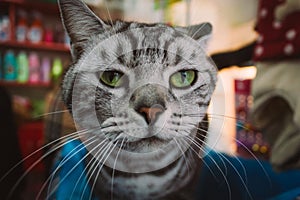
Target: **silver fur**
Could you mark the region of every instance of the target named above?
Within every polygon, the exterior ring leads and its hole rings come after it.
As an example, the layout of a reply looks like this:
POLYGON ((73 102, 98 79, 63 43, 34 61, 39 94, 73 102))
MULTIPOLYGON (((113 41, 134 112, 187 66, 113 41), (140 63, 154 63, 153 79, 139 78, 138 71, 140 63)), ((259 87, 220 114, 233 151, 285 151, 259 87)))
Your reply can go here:
POLYGON ((60 0, 59 3, 64 26, 71 38, 73 62, 65 76, 62 87, 64 101, 70 111, 79 130, 88 130, 89 134, 80 137, 83 143, 89 140, 92 136, 96 136, 95 144, 86 147, 92 156, 86 159, 94 164, 87 166, 94 195, 98 195, 104 199, 148 199, 190 199, 191 185, 200 168, 199 162, 201 155, 201 135, 200 124, 204 119, 209 102, 216 83, 216 68, 204 52, 211 29, 210 24, 206 23, 189 27, 172 27, 162 24, 147 24, 132 22, 117 21, 112 24, 107 24, 93 14, 84 3, 79 0, 60 0), (197 79, 190 87, 179 89, 170 85, 170 77, 175 73, 184 70, 192 70, 196 72, 197 79), (115 71, 122 72, 126 78, 126 84, 118 88, 111 88, 99 81, 99 76, 106 71, 115 71), (162 111, 154 122, 149 124, 136 108, 141 105, 149 107, 158 105, 162 107, 162 111))

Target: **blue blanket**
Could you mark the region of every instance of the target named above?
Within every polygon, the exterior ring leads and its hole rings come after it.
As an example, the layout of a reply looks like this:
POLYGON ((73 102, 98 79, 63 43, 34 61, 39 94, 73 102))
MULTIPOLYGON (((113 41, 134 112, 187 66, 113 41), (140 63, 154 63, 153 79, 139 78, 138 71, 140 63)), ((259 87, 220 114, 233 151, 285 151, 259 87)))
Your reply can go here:
MULTIPOLYGON (((212 151, 203 159, 204 163, 201 175, 197 187, 198 189, 195 195, 195 199, 204 200, 246 200, 250 199, 257 200, 295 200, 300 194, 300 170, 292 170, 279 173, 272 170, 271 165, 266 161, 233 157, 212 151)), ((58 168, 55 179, 57 184, 55 188, 55 193, 52 194, 51 199, 62 200, 84 200, 86 199, 99 200, 93 196, 91 187, 88 183, 88 179, 86 175, 84 157, 87 151, 79 140, 67 142, 62 150, 60 155, 54 167, 54 170, 58 168)))

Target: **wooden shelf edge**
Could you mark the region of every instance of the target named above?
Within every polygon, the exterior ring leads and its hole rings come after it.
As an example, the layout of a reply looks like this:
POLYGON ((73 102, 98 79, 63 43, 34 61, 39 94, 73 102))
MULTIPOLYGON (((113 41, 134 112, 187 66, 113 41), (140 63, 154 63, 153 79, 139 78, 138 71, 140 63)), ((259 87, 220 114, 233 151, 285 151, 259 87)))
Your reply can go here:
POLYGON ((37 50, 54 51, 58 51, 68 53, 70 52, 70 48, 67 45, 58 43, 48 43, 44 42, 38 43, 23 42, 11 41, 0 41, 0 45, 2 46, 18 48, 31 49, 37 50))
POLYGON ((51 83, 45 83, 41 82, 35 83, 21 83, 14 81, 6 81, 0 80, 0 86, 18 87, 35 87, 48 88, 52 86, 51 83))

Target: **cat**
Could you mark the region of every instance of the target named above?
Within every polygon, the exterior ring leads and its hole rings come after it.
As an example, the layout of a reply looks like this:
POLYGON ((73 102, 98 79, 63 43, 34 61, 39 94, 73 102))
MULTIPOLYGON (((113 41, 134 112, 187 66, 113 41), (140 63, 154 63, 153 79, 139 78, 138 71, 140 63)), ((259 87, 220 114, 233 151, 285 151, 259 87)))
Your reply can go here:
POLYGON ((213 27, 208 23, 204 23, 187 27, 172 26, 161 23, 150 24, 134 22, 127 22, 120 20, 108 23, 99 18, 80 0, 58 0, 62 21, 71 41, 71 52, 73 61, 65 75, 62 84, 62 97, 65 104, 72 116, 78 130, 78 136, 88 151, 85 161, 87 169, 88 181, 94 196, 100 199, 193 199, 193 194, 196 189, 196 182, 201 170, 201 158, 204 153, 204 142, 208 126, 208 121, 206 113, 217 79, 217 70, 214 64, 205 52, 213 27))

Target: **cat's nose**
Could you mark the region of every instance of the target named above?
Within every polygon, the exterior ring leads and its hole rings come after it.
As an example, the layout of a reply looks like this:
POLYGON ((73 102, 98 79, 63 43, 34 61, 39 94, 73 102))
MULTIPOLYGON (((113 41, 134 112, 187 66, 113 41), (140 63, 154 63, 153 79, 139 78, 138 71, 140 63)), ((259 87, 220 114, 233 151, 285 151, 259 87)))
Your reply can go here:
POLYGON ((164 108, 163 106, 159 104, 156 104, 150 107, 142 107, 138 108, 137 112, 144 117, 148 125, 152 125, 157 119, 159 115, 163 113, 165 109, 164 108))

